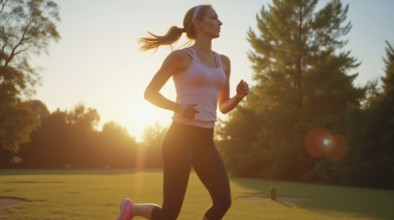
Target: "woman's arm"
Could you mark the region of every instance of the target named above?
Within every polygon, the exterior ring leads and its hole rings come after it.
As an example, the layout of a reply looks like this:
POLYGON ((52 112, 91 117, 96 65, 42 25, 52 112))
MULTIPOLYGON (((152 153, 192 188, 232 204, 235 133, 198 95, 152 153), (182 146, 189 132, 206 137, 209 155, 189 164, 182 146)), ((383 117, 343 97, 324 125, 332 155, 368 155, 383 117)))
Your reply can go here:
POLYGON ((221 90, 219 97, 219 110, 224 114, 228 113, 229 112, 234 109, 243 98, 247 95, 249 90, 248 85, 245 81, 241 80, 238 84, 236 88, 236 94, 234 97, 230 98, 230 85, 229 81, 230 81, 231 66, 230 59, 227 57, 222 55, 222 60, 225 67, 225 71, 227 78, 226 84, 224 86, 221 90))
POLYGON ((163 87, 170 77, 184 71, 187 68, 191 61, 191 57, 183 51, 178 50, 171 53, 164 61, 162 65, 150 82, 147 87, 144 93, 144 98, 148 101, 157 106, 161 108, 177 112, 188 118, 192 119, 198 111, 194 109, 194 105, 183 106, 179 104, 168 99, 160 93, 161 88, 163 87))

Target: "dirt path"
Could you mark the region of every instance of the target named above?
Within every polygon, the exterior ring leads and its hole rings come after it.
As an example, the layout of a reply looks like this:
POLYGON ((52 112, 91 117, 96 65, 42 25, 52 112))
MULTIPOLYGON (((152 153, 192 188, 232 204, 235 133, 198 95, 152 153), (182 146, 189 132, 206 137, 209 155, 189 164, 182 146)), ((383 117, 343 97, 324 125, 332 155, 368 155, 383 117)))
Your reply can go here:
POLYGON ((22 200, 13 198, 0 198, 0 220, 8 220, 9 218, 7 214, 4 210, 4 208, 18 204, 25 201, 22 200))

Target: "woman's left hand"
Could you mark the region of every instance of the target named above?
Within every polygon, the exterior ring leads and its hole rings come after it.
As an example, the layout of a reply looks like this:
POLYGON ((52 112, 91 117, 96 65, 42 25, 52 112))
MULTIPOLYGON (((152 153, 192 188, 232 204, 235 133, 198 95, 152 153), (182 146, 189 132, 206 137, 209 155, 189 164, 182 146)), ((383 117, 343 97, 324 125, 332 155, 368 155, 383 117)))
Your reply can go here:
POLYGON ((236 88, 236 97, 240 99, 244 98, 249 92, 249 88, 248 83, 243 80, 241 80, 238 84, 236 88))

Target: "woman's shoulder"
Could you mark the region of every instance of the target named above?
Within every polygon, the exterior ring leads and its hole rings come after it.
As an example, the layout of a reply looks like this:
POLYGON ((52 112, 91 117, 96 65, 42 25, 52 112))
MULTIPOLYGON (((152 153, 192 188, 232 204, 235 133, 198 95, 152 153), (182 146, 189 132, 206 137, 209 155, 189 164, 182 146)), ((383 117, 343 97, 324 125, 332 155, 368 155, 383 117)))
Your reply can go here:
POLYGON ((223 54, 217 54, 219 55, 223 65, 225 68, 225 70, 224 68, 225 72, 229 72, 226 70, 230 70, 231 66, 231 62, 229 57, 223 54))
POLYGON ((192 59, 185 50, 181 49, 177 50, 175 50, 170 53, 165 60, 165 63, 169 65, 174 67, 179 70, 183 70, 187 68, 190 64, 192 60, 192 59))
POLYGON ((217 53, 215 50, 214 53, 218 55, 221 59, 224 64, 226 65, 230 64, 230 60, 229 57, 223 54, 217 53))
POLYGON ((187 53, 186 49, 178 49, 173 51, 167 56, 169 56, 177 58, 183 58, 188 57, 188 51, 187 53))
POLYGON ((222 61, 226 63, 230 63, 230 61, 229 57, 223 54, 216 53, 220 56, 220 57, 222 61))
POLYGON ((183 49, 173 50, 167 57, 167 60, 171 60, 179 62, 183 61, 187 61, 190 60, 190 57, 187 52, 183 49))

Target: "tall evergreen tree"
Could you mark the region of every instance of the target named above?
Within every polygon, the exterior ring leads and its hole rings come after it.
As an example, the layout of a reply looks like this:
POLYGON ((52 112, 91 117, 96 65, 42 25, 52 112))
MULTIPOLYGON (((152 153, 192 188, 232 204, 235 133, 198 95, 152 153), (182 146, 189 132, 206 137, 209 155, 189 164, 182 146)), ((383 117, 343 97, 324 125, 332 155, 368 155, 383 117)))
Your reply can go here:
POLYGON ((370 173, 368 185, 378 187, 385 187, 394 188, 394 149, 393 145, 394 141, 394 46, 387 42, 386 43, 386 56, 384 57, 385 69, 385 75, 381 78, 382 84, 382 92, 372 100, 372 104, 369 109, 370 115, 368 123, 368 128, 369 134, 367 138, 369 144, 369 153, 365 155, 365 158, 370 161, 375 161, 368 166, 372 168, 370 173))
POLYGON ((382 78, 383 86, 383 92, 382 97, 383 97, 387 100, 392 100, 394 97, 394 43, 392 46, 387 40, 386 42, 387 45, 386 50, 386 57, 384 58, 385 66, 385 74, 382 78))
POLYGON ((379 122, 381 122, 379 131, 381 131, 379 134, 378 142, 375 147, 378 148, 381 153, 380 158, 381 165, 378 170, 381 175, 379 179, 380 186, 394 188, 394 149, 393 145, 394 141, 394 44, 392 45, 388 42, 385 43, 387 44, 386 51, 386 57, 384 58, 385 66, 385 74, 383 78, 382 77, 383 89, 382 93, 379 97, 376 115, 381 116, 379 122))
MULTIPOLYGON (((348 105, 358 105, 364 94, 364 89, 355 88, 352 83, 357 74, 348 75, 349 71, 358 66, 356 59, 343 49, 347 42, 344 37, 351 30, 351 23, 347 21, 348 6, 344 7, 339 0, 332 0, 320 10, 316 10, 317 0, 273 0, 267 9, 263 6, 257 17, 257 32, 251 29, 248 33, 248 40, 254 49, 248 55, 253 65, 255 85, 252 92, 244 106, 254 112, 255 118, 243 123, 249 123, 255 129, 251 130, 253 140, 244 140, 248 145, 242 155, 249 155, 257 162, 253 165, 258 166, 255 175, 272 178, 287 180, 301 180, 306 177, 320 159, 313 158, 305 148, 305 139, 309 131, 314 128, 325 128, 332 137, 343 132, 344 112, 348 105)), ((221 137, 234 139, 243 137, 224 128, 221 137)), ((236 111, 233 115, 240 114, 236 111)), ((330 156, 328 151, 325 156, 330 156)))
POLYGON ((394 149, 393 147, 394 135, 394 47, 387 42, 386 55, 384 58, 385 66, 385 74, 381 79, 382 87, 377 89, 372 86, 373 94, 368 98, 367 103, 363 108, 350 108, 346 118, 346 129, 349 135, 349 145, 351 146, 348 158, 335 166, 333 170, 340 171, 340 175, 328 176, 330 181, 339 182, 349 185, 356 185, 366 187, 389 188, 394 188, 394 149))

